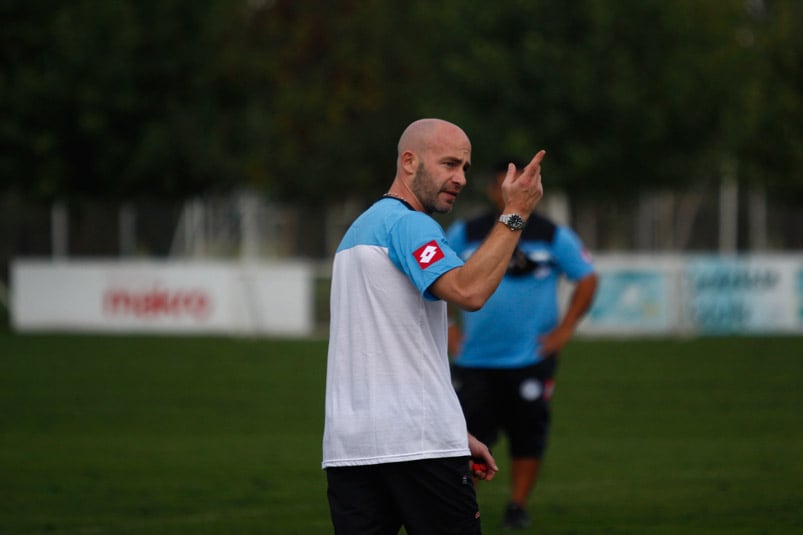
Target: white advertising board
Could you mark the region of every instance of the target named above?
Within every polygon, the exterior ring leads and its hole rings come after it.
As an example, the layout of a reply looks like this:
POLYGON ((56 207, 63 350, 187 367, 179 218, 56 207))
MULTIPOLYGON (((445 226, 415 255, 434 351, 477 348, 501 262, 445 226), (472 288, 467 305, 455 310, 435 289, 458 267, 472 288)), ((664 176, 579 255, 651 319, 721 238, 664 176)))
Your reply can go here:
POLYGON ((679 275, 683 265, 683 259, 675 256, 596 255, 594 261, 599 277, 599 282, 593 305, 579 327, 579 334, 608 335, 661 335, 677 330, 679 322, 678 311, 680 283, 679 275))
MULTIPOLYGON (((306 262, 243 263, 231 262, 179 262, 51 261, 17 260, 11 266, 11 325, 18 331, 54 331, 253 334, 306 336, 314 333, 314 264, 306 262)), ((578 328, 578 335, 636 336, 803 333, 803 255, 747 255, 743 256, 602 254, 594 258, 601 279, 594 304, 578 328)), ((563 302, 569 294, 562 288, 563 302)))
POLYGON ((803 330, 800 311, 802 302, 799 283, 803 269, 801 262, 790 258, 772 257, 736 257, 704 256, 690 259, 685 268, 685 276, 688 298, 686 302, 688 312, 698 332, 714 334, 769 333, 790 333, 803 330))
POLYGON ((12 263, 11 278, 11 306, 12 326, 19 331, 64 330, 114 332, 272 334, 306 335, 312 332, 314 322, 311 267, 305 263, 250 264, 202 262, 142 262, 42 261, 20 260, 12 263))
POLYGON ((696 335, 741 334, 803 334, 803 255, 753 255, 733 256, 711 255, 634 255, 598 255, 594 261, 601 279, 594 303, 578 329, 578 334, 630 336, 679 334, 696 335))

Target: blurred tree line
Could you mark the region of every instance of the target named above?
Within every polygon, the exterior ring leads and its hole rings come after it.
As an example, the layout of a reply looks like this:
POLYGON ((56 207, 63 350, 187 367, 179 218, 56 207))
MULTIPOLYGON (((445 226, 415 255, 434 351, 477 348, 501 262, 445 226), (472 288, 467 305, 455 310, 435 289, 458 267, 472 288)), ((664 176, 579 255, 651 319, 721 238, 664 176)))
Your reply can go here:
POLYGON ((474 166, 482 170, 501 154, 529 155, 539 148, 548 149, 547 185, 586 198, 719 182, 725 163, 737 164, 739 180, 759 182, 778 198, 803 200, 803 2, 796 0, 499 0, 495 2, 396 0, 5 0, 0 6, 0 190, 44 201, 85 197, 115 200, 150 197, 178 199, 247 186, 259 188, 274 198, 315 205, 354 195, 373 196, 387 187, 394 172, 396 140, 404 126, 423 115, 446 118, 462 125, 474 143, 474 166))

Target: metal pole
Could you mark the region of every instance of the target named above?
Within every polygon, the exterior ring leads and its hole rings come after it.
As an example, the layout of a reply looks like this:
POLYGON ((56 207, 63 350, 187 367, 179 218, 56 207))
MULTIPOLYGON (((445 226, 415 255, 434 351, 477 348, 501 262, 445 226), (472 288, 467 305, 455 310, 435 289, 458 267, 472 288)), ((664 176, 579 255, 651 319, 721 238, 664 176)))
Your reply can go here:
POLYGON ((66 258, 68 254, 69 229, 68 212, 67 206, 65 201, 55 201, 51 207, 51 244, 52 256, 55 258, 66 258))
POLYGON ((723 165, 723 172, 720 190, 720 197, 719 202, 720 206, 719 217, 719 251, 722 253, 732 253, 736 252, 738 243, 738 194, 739 190, 737 178, 737 169, 736 162, 731 159, 726 159, 723 165))

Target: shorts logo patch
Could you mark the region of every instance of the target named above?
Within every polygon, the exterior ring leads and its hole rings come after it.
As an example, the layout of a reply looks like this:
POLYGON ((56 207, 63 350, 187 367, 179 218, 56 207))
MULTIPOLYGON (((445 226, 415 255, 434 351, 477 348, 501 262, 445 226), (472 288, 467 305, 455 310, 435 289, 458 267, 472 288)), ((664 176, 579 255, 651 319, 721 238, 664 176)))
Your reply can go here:
POLYGON ((543 387, 539 381, 535 379, 529 379, 521 383, 519 393, 522 398, 527 401, 535 401, 540 397, 543 391, 543 387))
POLYGON ((444 254, 435 240, 433 240, 413 252, 413 254, 421 269, 426 269, 438 261, 444 258, 444 254))

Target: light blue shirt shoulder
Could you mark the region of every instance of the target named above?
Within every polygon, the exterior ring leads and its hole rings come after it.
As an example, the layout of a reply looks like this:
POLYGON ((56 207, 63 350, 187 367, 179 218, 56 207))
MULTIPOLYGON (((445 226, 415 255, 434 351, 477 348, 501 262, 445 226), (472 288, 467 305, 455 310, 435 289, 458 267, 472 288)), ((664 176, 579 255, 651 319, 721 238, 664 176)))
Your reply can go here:
POLYGON ((425 298, 432 300, 438 299, 428 291, 431 284, 446 272, 460 266, 464 263, 457 254, 448 244, 442 228, 434 219, 423 213, 416 211, 397 199, 391 198, 383 198, 378 201, 356 219, 346 233, 337 250, 339 252, 357 246, 373 246, 385 249, 390 261, 407 276, 425 298))

